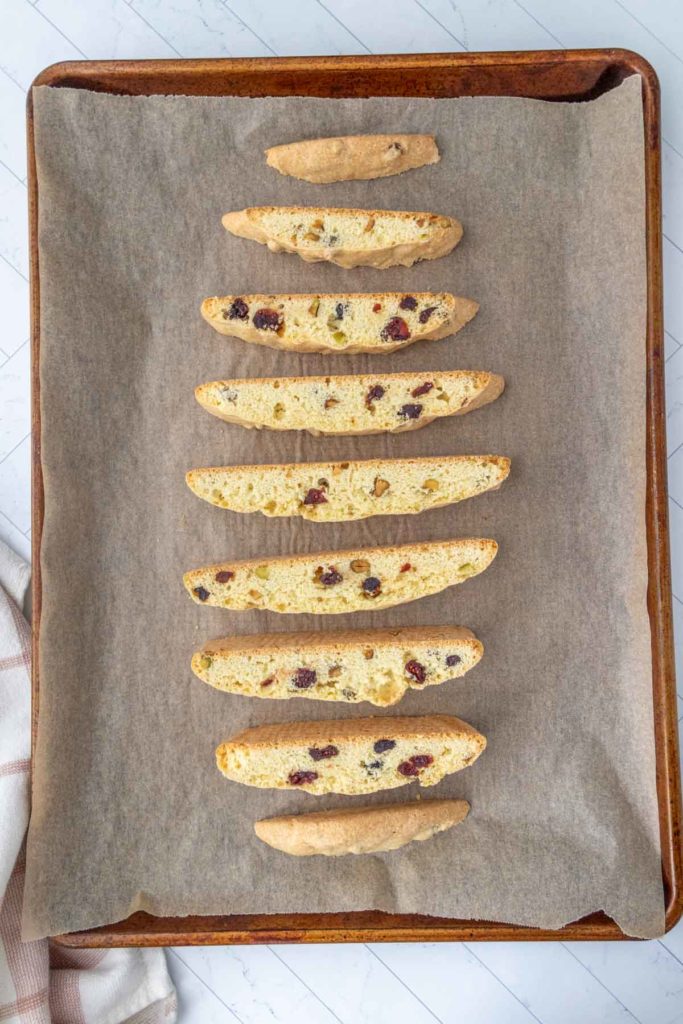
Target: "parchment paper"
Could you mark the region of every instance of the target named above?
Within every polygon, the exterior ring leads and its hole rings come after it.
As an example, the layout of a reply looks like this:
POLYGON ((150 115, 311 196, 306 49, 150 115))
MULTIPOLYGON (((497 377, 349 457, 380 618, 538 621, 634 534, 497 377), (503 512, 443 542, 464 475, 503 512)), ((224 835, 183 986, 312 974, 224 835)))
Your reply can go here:
MULTIPOLYGON (((649 625, 645 605, 645 297, 643 135, 639 78, 586 105, 510 100, 128 98, 44 87, 35 91, 40 220, 42 458, 45 483, 40 708, 24 927, 28 937, 108 923, 140 908, 159 914, 380 910, 492 919, 553 928, 602 908, 629 933, 652 937, 664 928, 655 786, 649 625), (213 766, 215 745, 251 723, 373 714, 391 715, 454 712, 487 734, 489 747, 477 764, 422 795, 467 797, 473 810, 462 827, 394 854, 297 861, 258 842, 252 823, 262 816, 339 806, 362 799, 251 789, 226 781, 213 766), (457 622, 473 628, 487 648, 482 664, 462 680, 410 694, 393 710, 297 701, 268 703, 217 693, 190 675, 189 658, 196 645, 225 633, 457 622), (496 537, 501 553, 485 575, 435 597, 379 613, 321 617, 229 612, 192 605, 180 584, 183 571, 220 559, 468 535, 496 537), (485 452, 510 455, 513 474, 500 492, 419 516, 330 525, 240 516, 202 504, 184 485, 184 471, 196 465, 485 452), (393 437, 317 438, 295 433, 249 432, 209 417, 193 400, 194 385, 218 377, 417 369, 490 368, 507 377, 505 396, 483 410, 393 437), (452 339, 415 345, 390 357, 284 354, 218 336, 198 316, 201 298, 225 292, 448 289, 481 301, 477 320, 452 339), (227 235, 219 218, 228 209, 271 203, 433 210, 461 218, 466 236, 451 256, 407 269, 350 271, 303 261, 227 235), (389 130, 436 132, 442 163, 381 181, 316 186, 282 177, 264 164, 264 147, 304 137, 389 130)), ((370 799, 403 801, 419 795, 414 786, 370 799)))

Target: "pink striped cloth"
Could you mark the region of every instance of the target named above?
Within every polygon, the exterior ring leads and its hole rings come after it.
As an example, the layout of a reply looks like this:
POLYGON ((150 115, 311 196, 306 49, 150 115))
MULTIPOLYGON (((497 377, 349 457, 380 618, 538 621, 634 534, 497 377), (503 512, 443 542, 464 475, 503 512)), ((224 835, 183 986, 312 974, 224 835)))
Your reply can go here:
POLYGON ((0 1024, 170 1024, 177 1020, 176 994, 166 966, 164 950, 68 950, 46 940, 23 943, 19 937, 24 881, 24 843, 29 814, 30 790, 30 628, 21 611, 31 574, 28 566, 0 541, 0 1024))

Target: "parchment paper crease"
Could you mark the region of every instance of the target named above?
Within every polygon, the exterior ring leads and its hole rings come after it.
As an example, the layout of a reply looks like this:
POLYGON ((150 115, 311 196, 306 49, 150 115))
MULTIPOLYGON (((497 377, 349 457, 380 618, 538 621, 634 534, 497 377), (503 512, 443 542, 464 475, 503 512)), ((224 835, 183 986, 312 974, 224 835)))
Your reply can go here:
MULTIPOLYGON (((653 937, 664 927, 655 785, 649 628, 645 599, 645 294, 643 132, 639 78, 586 105, 519 100, 132 98, 45 87, 34 91, 40 215, 42 460, 46 487, 39 727, 26 884, 25 931, 28 937, 108 923, 140 908, 159 914, 382 910, 492 919, 553 928, 602 908, 630 934, 653 937), (252 831, 255 818, 340 805, 352 799, 250 789, 223 780, 214 766, 215 744, 253 722, 371 714, 370 706, 255 701, 216 693, 190 675, 193 647, 224 632, 452 622, 472 627, 486 646, 483 664, 462 680, 411 694, 385 717, 438 711, 458 714, 487 734, 489 747, 477 764, 423 795, 467 797, 473 808, 466 824, 431 841, 385 855, 299 861, 261 845, 252 831), (181 586, 182 571, 217 559, 457 536, 492 536, 501 552, 485 575, 443 594, 383 613, 319 617, 234 612, 193 606, 181 586), (488 451, 512 457, 512 476, 500 492, 420 516, 329 525, 235 515, 203 504, 185 487, 184 472, 195 465, 488 451), (494 406, 399 436, 337 439, 247 431, 204 414, 192 396, 196 383, 222 377, 418 369, 488 368, 505 374, 508 390, 494 406), (250 291, 419 290, 432 288, 477 298, 482 312, 460 335, 383 357, 281 354, 218 336, 198 316, 203 296, 250 291), (464 241, 449 257, 407 269, 350 271, 300 260, 227 235, 219 220, 225 210, 270 203, 421 209, 456 215, 465 225, 464 241), (316 186, 282 177, 264 165, 264 147, 304 137, 389 130, 436 132, 441 164, 385 180, 316 186)), ((398 801, 418 795, 414 788, 374 797, 398 801)))

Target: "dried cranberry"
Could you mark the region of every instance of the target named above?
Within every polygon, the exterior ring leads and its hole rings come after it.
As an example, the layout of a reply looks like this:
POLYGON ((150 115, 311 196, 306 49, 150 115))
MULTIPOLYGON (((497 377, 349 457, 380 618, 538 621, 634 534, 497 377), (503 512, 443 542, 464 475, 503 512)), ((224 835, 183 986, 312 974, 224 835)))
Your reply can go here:
POLYGON ((412 397, 419 397, 426 394, 432 390, 434 386, 433 382, 426 381, 422 384, 414 389, 411 393, 412 397))
POLYGON ((311 771, 300 770, 290 773, 288 780, 288 784, 295 786, 312 783, 319 777, 317 772, 311 771))
POLYGON ((436 305, 431 307, 428 307, 421 311, 418 318, 420 323, 423 324, 427 323, 433 313, 437 309, 436 305))
POLYGON ((335 315, 337 320, 342 320, 344 316, 345 307, 344 307, 343 303, 338 303, 335 308, 335 315))
POLYGON ((253 320, 254 326, 258 329, 276 331, 281 326, 283 318, 280 313, 275 310, 269 309, 260 309, 253 315, 253 320))
POLYGON ((303 503, 305 505, 318 505, 323 503, 327 503, 327 499, 324 493, 323 489, 314 488, 310 488, 304 498, 303 503))
POLYGON ((408 760, 400 763, 397 769, 400 774, 407 777, 416 777, 422 769, 427 767, 433 763, 434 758, 430 755, 414 755, 408 760))
POLYGON ((405 664, 405 670, 408 675, 412 676, 415 681, 422 684, 425 681, 427 672, 424 666, 416 660, 411 660, 405 664))
POLYGON ((396 745, 396 741, 389 739, 381 739, 376 741, 373 747, 374 752, 380 754, 393 749, 396 745))
POLYGON ((370 406, 371 402, 381 399, 385 393, 385 389, 380 385, 378 384, 371 387, 368 391, 366 398, 366 405, 370 406))
POLYGON ((374 597, 378 595, 381 591, 381 583, 379 579, 375 577, 368 577, 363 581, 362 586, 363 591, 369 596, 374 597))
POLYGON ((343 581, 343 577, 335 567, 331 567, 328 571, 321 574, 319 578, 321 583, 326 586, 333 586, 343 581))
POLYGON ((421 404, 404 404, 398 412, 398 416, 402 418, 414 420, 420 417, 423 407, 421 404))
POLYGON ((382 307, 381 303, 374 303, 372 308, 373 312, 377 313, 378 312, 382 309, 382 307))
POLYGON ((222 570, 215 574, 215 581, 221 583, 226 583, 230 581, 235 575, 233 571, 227 570, 222 570))
POLYGON ((385 341, 390 340, 407 340, 411 336, 409 328, 405 320, 399 317, 394 317, 389 320, 380 333, 381 339, 385 341))
POLYGON ((408 562, 403 564, 400 568, 400 572, 403 573, 408 571, 412 568, 411 563, 408 562))
POLYGON ((460 663, 462 659, 458 654, 452 654, 447 656, 446 660, 446 664, 448 667, 452 667, 460 663))
POLYGON ((274 677, 270 677, 261 682, 260 686, 264 688, 268 687, 274 683, 274 677))
POLYGON ((209 597, 211 593, 204 588, 205 587, 200 586, 193 588, 193 593, 200 601, 205 602, 209 597))
POLYGON ((406 295, 400 300, 399 308, 407 310, 415 310, 418 304, 416 298, 410 295, 406 295))
POLYGON ((246 302, 240 297, 234 299, 229 309, 223 311, 223 317, 226 319, 238 319, 243 320, 248 318, 249 308, 246 302))
POLYGON ((339 751, 337 747, 333 745, 329 745, 323 748, 318 748, 314 747, 310 748, 308 752, 310 756, 314 761, 318 761, 330 758, 338 755, 339 751))
POLYGON ((292 680, 295 687, 299 689, 306 689, 311 687, 317 682, 317 671, 306 668, 298 668, 293 675, 292 680))

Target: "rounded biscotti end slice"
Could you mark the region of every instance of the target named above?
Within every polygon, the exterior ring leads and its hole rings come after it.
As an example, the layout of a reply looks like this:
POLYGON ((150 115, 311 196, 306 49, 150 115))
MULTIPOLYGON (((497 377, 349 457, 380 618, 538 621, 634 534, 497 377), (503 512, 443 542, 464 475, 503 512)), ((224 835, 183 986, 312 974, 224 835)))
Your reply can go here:
POLYGON ((282 174, 317 184, 348 180, 369 180, 393 175, 439 161, 440 157, 434 135, 408 134, 380 134, 333 137, 307 140, 276 146, 265 150, 267 164, 282 174))
POLYGON ((420 428, 440 417, 465 414, 496 400, 505 388, 502 376, 486 371, 445 371, 350 375, 338 376, 236 379, 208 382, 195 388, 196 399, 206 411, 221 419, 250 429, 305 430, 315 435, 361 435, 385 432, 396 433, 420 428))
POLYGON ((347 354, 364 352, 387 354, 422 340, 437 340, 459 331, 477 314, 478 302, 446 293, 410 293, 360 293, 269 295, 263 294, 236 295, 206 298, 201 305, 202 316, 219 333, 249 342, 283 350, 347 354))
POLYGON ((256 836, 271 847, 293 856, 337 856, 395 851, 413 841, 424 841, 462 822, 471 808, 467 801, 454 799, 431 799, 405 803, 346 808, 294 815, 285 815, 254 822, 256 836))
POLYGON ((232 234, 264 244, 273 252, 294 252, 307 262, 328 261, 345 268, 369 266, 381 269, 396 266, 411 266, 417 261, 444 257, 457 245, 463 234, 462 224, 453 218, 426 212, 371 210, 351 208, 285 207, 263 206, 226 213, 222 219, 223 226, 232 234))
POLYGON ((423 786, 433 786, 447 775, 465 768, 477 759, 486 746, 486 738, 470 725, 453 716, 432 715, 417 717, 378 717, 265 725, 245 730, 217 748, 216 757, 219 770, 230 780, 261 788, 297 789, 318 795, 328 793, 355 795, 396 788, 416 782, 423 786))
POLYGON ((376 706, 385 707, 398 703, 408 689, 421 689, 463 676, 479 662, 483 654, 483 646, 469 629, 450 626, 421 626, 405 628, 269 634, 227 637, 209 642, 193 655, 191 666, 194 674, 220 691, 267 699, 303 698, 351 703, 366 701, 376 706))
POLYGON ((383 459, 330 463, 234 466, 195 469, 186 474, 186 483, 197 496, 218 507, 245 514, 259 512, 268 517, 295 516, 318 522, 333 522, 363 519, 375 515, 417 514, 427 510, 458 502, 500 487, 509 474, 511 461, 504 456, 485 455, 481 456, 453 456, 404 459, 383 459))
POLYGON ((365 548, 300 555, 241 560, 213 565, 188 572, 184 575, 185 588, 196 603, 238 610, 261 609, 287 614, 294 613, 330 614, 376 610, 404 603, 439 592, 479 574, 487 568, 497 553, 497 543, 492 539, 469 538, 453 540, 424 542, 381 548, 365 548))

